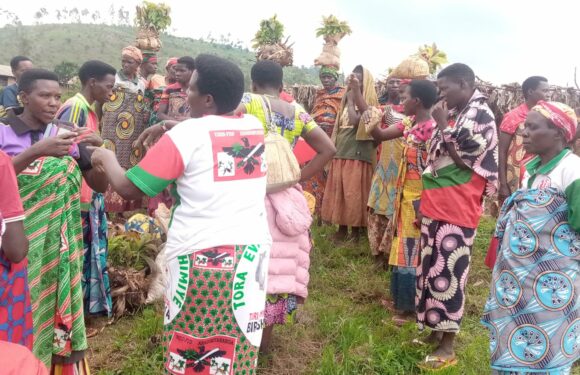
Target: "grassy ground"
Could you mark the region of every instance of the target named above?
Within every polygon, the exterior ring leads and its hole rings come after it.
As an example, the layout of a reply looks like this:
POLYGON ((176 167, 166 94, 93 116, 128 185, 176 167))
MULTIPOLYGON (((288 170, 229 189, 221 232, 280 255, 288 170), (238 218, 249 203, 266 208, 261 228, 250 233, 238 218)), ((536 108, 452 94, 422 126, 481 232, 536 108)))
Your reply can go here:
MULTIPOLYGON (((391 322, 391 316, 381 305, 380 300, 388 296, 389 273, 377 271, 372 262, 367 244, 334 247, 327 239, 332 234, 332 228, 327 227, 314 230, 315 248, 312 253, 310 296, 305 306, 300 309, 296 325, 276 328, 272 356, 261 359, 261 374, 277 375, 294 374, 348 375, 353 374, 417 374, 421 371, 415 366, 427 353, 427 349, 414 346, 411 341, 420 335, 413 323, 397 329, 391 322)), ((90 362, 95 374, 148 374, 159 373, 162 363, 159 335, 162 328, 160 310, 159 306, 146 309, 133 317, 123 319, 114 325, 106 327, 100 335, 90 340, 91 352, 90 362)), ((487 296, 490 273, 483 263, 494 222, 486 218, 480 225, 473 253, 473 263, 468 284, 466 313, 456 346, 460 364, 454 368, 437 372, 437 374, 489 374, 488 343, 487 332, 478 322, 487 296)))

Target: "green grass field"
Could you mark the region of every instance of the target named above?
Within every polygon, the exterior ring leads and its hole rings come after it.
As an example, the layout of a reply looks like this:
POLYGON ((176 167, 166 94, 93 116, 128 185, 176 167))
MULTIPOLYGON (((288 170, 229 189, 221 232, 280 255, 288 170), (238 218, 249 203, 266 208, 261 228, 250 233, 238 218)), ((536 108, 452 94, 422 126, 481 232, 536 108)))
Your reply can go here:
MULTIPOLYGON (((410 342, 415 338, 427 334, 418 332, 412 322, 399 329, 392 324, 390 315, 379 302, 389 294, 389 274, 377 270, 374 266, 366 243, 356 246, 335 247, 327 240, 333 228, 314 228, 315 247, 312 252, 310 295, 305 305, 299 310, 298 323, 292 326, 276 327, 272 356, 260 359, 261 365, 260 374, 278 375, 295 374, 345 375, 358 374, 421 374, 416 365, 428 352, 427 348, 417 347, 410 342)), ((92 369, 97 374, 149 374, 160 373, 162 358, 159 337, 162 327, 159 307, 152 307, 108 327, 97 337, 90 340, 92 369)), ((466 313, 456 346, 459 362, 458 366, 433 373, 442 374, 490 374, 487 331, 478 323, 487 296, 490 272, 483 263, 494 223, 491 219, 483 219, 480 225, 474 249, 467 294, 466 313)))

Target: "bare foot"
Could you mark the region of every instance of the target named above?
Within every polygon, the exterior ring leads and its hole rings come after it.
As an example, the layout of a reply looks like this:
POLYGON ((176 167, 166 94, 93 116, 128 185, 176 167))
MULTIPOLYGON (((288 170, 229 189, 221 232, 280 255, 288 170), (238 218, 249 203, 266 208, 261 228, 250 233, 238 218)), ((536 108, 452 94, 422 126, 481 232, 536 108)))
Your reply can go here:
POLYGON ((334 243, 338 243, 343 242, 346 240, 348 233, 348 228, 343 226, 339 226, 339 228, 337 232, 332 236, 332 240, 334 243))
POLYGON ((379 255, 374 255, 374 263, 377 268, 386 270, 387 262, 387 260, 384 254, 377 254, 379 255))
POLYGON ((413 321, 414 319, 414 314, 412 313, 397 313, 392 317, 392 321, 396 324, 395 325, 400 327, 409 322, 413 321))
POLYGON ((425 342, 427 344, 440 344, 441 341, 443 336, 443 332, 433 331, 432 331, 429 336, 425 339, 422 341, 425 342))
POLYGON ((382 306, 389 311, 395 311, 394 304, 395 303, 391 300, 383 299, 381 301, 382 306))
POLYGON ((359 227, 352 227, 351 232, 351 238, 354 243, 359 243, 364 234, 363 233, 363 229, 365 228, 359 227))

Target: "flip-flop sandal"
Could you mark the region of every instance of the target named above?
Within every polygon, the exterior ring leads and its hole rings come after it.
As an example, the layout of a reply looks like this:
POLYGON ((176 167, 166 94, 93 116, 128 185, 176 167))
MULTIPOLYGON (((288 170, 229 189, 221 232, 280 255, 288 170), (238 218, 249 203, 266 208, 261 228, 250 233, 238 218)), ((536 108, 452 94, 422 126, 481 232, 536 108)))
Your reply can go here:
POLYGON ((427 355, 424 361, 423 361, 417 365, 420 369, 428 371, 437 371, 457 365, 458 362, 457 358, 447 359, 437 356, 427 355), (436 367, 432 366, 432 364, 442 364, 436 367))

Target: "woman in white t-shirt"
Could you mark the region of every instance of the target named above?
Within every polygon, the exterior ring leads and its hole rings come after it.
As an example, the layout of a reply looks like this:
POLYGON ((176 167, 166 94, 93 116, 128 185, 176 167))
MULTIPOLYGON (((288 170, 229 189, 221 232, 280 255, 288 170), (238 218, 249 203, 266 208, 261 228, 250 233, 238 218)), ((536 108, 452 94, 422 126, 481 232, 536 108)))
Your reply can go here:
POLYGON ((151 148, 140 163, 126 172, 119 165, 113 152, 96 148, 92 161, 96 167, 104 169, 114 190, 126 199, 136 199, 146 194, 152 198, 172 183, 177 204, 173 210, 166 247, 168 266, 168 285, 165 301, 164 343, 165 347, 164 366, 167 373, 184 374, 189 367, 200 373, 231 373, 250 373, 256 369, 258 348, 262 336, 268 263, 271 241, 266 218, 264 200, 266 192, 266 165, 262 158, 264 150, 264 131, 261 123, 251 115, 234 116, 233 112, 241 99, 244 86, 243 74, 237 66, 217 56, 200 55, 196 59, 188 93, 192 119, 184 121, 171 129, 151 148))

